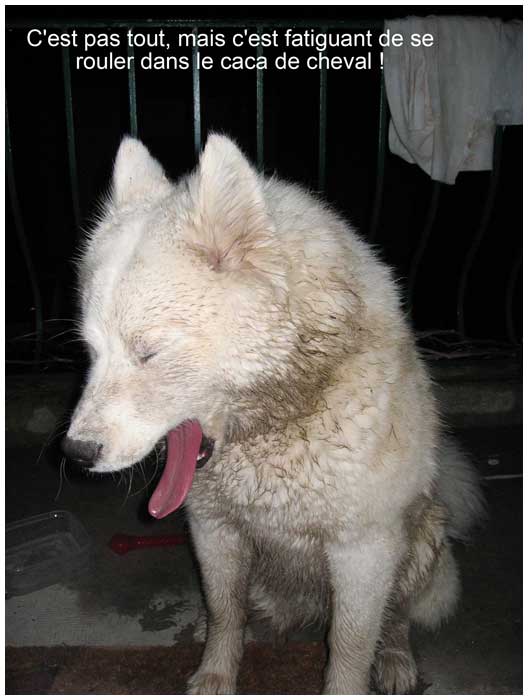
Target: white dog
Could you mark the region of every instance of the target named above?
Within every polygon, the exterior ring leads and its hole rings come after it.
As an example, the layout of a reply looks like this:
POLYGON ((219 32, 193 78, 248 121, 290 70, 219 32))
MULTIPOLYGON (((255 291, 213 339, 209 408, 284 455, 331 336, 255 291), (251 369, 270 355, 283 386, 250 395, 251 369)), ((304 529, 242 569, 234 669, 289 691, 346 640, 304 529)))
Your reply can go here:
POLYGON ((111 196, 84 250, 80 266, 82 298, 81 330, 92 356, 92 369, 63 446, 66 453, 98 472, 121 470, 143 459, 165 436, 167 445, 166 467, 149 506, 154 517, 162 517, 186 503, 208 607, 208 637, 201 665, 188 686, 192 694, 234 694, 248 608, 265 614, 280 633, 311 620, 328 622, 329 655, 324 693, 367 693, 372 664, 379 689, 388 693, 412 690, 418 675, 408 639, 411 620, 434 627, 453 610, 460 589, 449 537, 463 537, 482 508, 477 479, 454 445, 442 438, 428 374, 418 355, 389 271, 353 230, 328 207, 298 186, 258 175, 231 140, 214 134, 208 140, 196 171, 176 183, 169 182, 159 164, 139 141, 125 137, 117 154, 111 196))

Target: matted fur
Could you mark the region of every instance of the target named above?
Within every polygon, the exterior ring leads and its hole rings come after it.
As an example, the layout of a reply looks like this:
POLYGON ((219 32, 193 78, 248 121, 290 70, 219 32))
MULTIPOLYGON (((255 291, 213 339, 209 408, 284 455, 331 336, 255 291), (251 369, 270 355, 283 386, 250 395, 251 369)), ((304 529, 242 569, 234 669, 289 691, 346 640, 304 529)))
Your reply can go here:
POLYGON ((212 459, 196 475, 186 503, 209 612, 207 644, 201 666, 190 681, 189 693, 234 693, 241 652, 248 605, 268 617, 280 633, 313 620, 328 624, 330 653, 324 689, 329 693, 366 693, 373 662, 381 691, 402 692, 412 689, 418 675, 407 637, 411 619, 433 626, 452 611, 458 595, 458 576, 447 535, 462 537, 482 508, 478 484, 467 461, 442 436, 428 374, 418 355, 389 270, 347 224, 322 202, 296 185, 260 176, 227 137, 210 136, 196 172, 172 185, 161 168, 140 142, 126 137, 117 156, 111 197, 86 244, 80 265, 82 300, 81 329, 94 357, 86 388, 71 423, 69 437, 102 445, 94 470, 104 472, 129 467, 145 456, 168 431, 186 419, 196 419, 216 445, 212 459))

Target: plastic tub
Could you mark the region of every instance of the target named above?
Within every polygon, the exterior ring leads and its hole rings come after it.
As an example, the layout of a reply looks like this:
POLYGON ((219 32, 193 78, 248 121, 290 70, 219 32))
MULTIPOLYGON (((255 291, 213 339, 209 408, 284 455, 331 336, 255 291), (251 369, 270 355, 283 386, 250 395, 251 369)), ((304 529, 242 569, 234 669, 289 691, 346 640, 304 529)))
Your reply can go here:
POLYGON ((6 526, 6 595, 11 596, 25 594, 65 580, 71 576, 82 572, 90 564, 91 541, 81 523, 68 511, 54 511, 11 523, 6 526))

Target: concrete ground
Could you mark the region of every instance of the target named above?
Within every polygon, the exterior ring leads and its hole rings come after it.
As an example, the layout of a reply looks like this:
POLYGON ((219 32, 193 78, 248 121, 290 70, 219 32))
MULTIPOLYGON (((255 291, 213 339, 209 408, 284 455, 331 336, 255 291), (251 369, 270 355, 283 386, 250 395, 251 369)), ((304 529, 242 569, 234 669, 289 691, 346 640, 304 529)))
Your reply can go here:
MULTIPOLYGON (((58 509, 70 511, 82 522, 94 544, 90 567, 81 576, 70 576, 51 586, 6 600, 7 692, 12 694, 85 693, 183 693, 186 679, 199 662, 201 635, 196 630, 202 611, 198 577, 188 545, 135 550, 121 557, 109 549, 108 542, 115 533, 159 535, 186 533, 184 517, 179 512, 159 522, 148 516, 146 506, 156 478, 153 470, 135 474, 133 479, 87 478, 66 470, 61 479, 56 444, 42 448, 56 417, 47 414, 46 388, 34 402, 28 420, 22 421, 21 397, 29 380, 8 381, 7 407, 13 407, 6 443, 6 522, 58 509)), ((428 694, 514 694, 522 692, 522 579, 522 496, 521 427, 492 422, 489 411, 483 428, 476 425, 456 431, 459 438, 474 457, 485 482, 490 514, 488 524, 469 547, 458 547, 465 593, 458 615, 435 635, 416 631, 413 640, 423 678, 423 690, 428 694)), ((268 631, 263 625, 251 627, 240 685, 241 693, 318 693, 325 655, 321 632, 312 629, 298 636, 280 651, 271 645, 268 631)))

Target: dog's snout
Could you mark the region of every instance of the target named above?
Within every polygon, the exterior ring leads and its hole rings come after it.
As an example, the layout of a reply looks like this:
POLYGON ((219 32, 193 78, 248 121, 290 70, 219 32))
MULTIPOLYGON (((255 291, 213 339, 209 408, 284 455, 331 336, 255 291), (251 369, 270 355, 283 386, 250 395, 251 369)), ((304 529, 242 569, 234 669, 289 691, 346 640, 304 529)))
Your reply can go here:
POLYGON ((61 446, 63 452, 67 457, 83 466, 87 466, 95 462, 103 446, 93 441, 74 440, 66 436, 62 441, 61 446))

